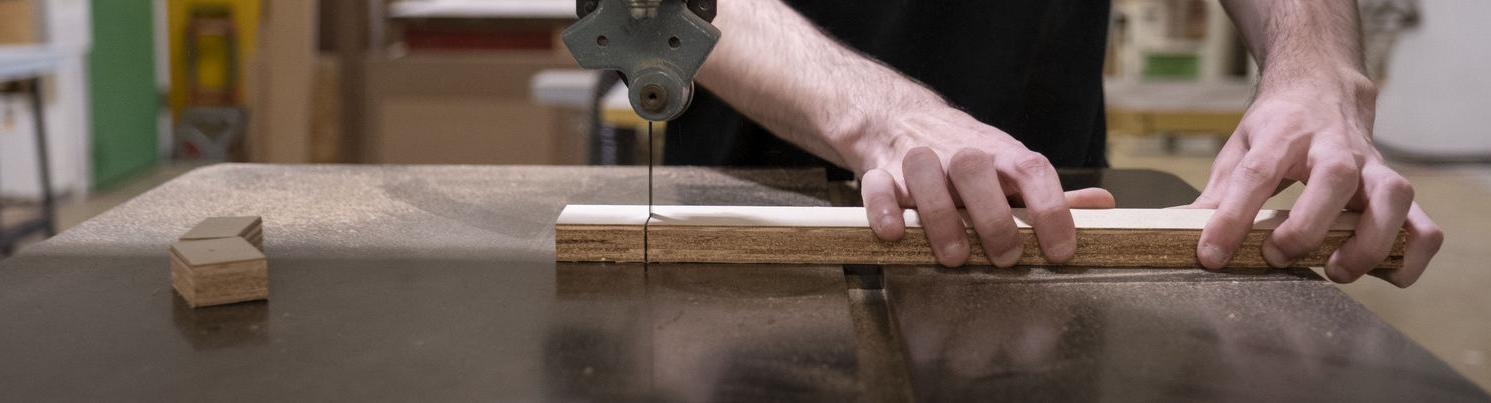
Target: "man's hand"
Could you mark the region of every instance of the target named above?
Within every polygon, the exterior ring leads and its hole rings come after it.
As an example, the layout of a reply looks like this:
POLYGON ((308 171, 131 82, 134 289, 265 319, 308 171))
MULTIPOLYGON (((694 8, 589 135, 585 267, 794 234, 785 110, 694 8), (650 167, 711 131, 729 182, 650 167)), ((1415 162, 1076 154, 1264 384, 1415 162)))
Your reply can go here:
POLYGON ((1048 161, 998 129, 982 123, 951 106, 930 89, 834 41, 780 0, 733 0, 720 3, 716 23, 726 33, 699 73, 698 80, 740 111, 779 136, 829 161, 861 174, 863 195, 873 232, 883 239, 894 240, 904 236, 903 208, 916 208, 940 263, 956 267, 967 261, 971 248, 956 207, 964 204, 986 252, 997 265, 1008 267, 1016 261, 1023 248, 1010 211, 1010 198, 1029 207, 1040 245, 1049 261, 1069 261, 1075 248, 1075 232, 1068 208, 1113 207, 1113 197, 1104 190, 1084 190, 1063 195, 1057 175, 1048 161))
POLYGON ((1328 260, 1326 274, 1334 282, 1351 283, 1386 259, 1400 228, 1406 229, 1408 242, 1403 269, 1381 274, 1384 279, 1402 288, 1415 283, 1442 242, 1442 230, 1413 202, 1414 192, 1407 180, 1386 165, 1370 139, 1376 93, 1371 81, 1348 72, 1333 78, 1295 80, 1287 85, 1265 85, 1233 135, 1215 160, 1207 188, 1191 207, 1218 209, 1216 214, 1203 231, 1197 252, 1201 265, 1216 270, 1226 265, 1243 241, 1263 203, 1290 180, 1307 184, 1288 217, 1263 243, 1263 257, 1273 267, 1287 267, 1323 243, 1330 223, 1345 209, 1363 212, 1356 231, 1328 260))
POLYGON ((1232 137, 1216 159, 1208 186, 1193 207, 1219 209, 1203 231, 1197 252, 1201 264, 1214 270, 1225 265, 1236 251, 1261 206, 1286 181, 1303 181, 1307 186, 1288 217, 1263 244, 1264 259, 1274 267, 1286 267, 1323 242, 1328 226, 1344 208, 1363 212, 1354 235, 1327 260, 1326 274, 1331 280, 1344 283, 1357 280, 1386 258, 1400 228, 1408 232, 1403 269, 1377 275, 1398 286, 1407 287, 1417 280, 1443 241, 1442 230, 1413 202, 1414 194, 1407 180, 1387 166, 1371 142, 1376 100, 1376 86, 1363 73, 1358 14, 1355 1, 1223 0, 1224 5, 1246 40, 1262 71, 1257 97, 1232 137))
POLYGON ((876 235, 884 240, 899 240, 906 233, 902 208, 915 208, 938 262, 949 267, 961 266, 969 258, 971 250, 963 219, 956 208, 963 205, 984 251, 996 267, 1012 267, 1023 253, 1024 246, 1011 212, 1011 202, 1026 206, 1044 256, 1050 261, 1060 263, 1072 259, 1076 247, 1075 230, 1069 208, 1113 208, 1115 199, 1107 191, 1095 188, 1063 193, 1057 173, 1045 157, 1028 149, 1004 132, 980 122, 953 108, 943 106, 905 113, 903 118, 872 126, 875 133, 866 137, 886 139, 879 147, 870 147, 867 167, 863 167, 861 190, 869 221, 876 235))

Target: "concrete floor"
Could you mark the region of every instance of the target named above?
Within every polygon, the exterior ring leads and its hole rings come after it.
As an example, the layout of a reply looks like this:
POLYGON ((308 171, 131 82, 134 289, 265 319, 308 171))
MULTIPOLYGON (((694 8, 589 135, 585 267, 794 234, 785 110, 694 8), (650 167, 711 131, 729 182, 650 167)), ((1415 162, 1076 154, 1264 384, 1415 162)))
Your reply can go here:
MULTIPOLYGON (((130 200, 137 196, 178 176, 203 165, 199 163, 171 163, 152 168, 148 172, 115 187, 95 192, 83 198, 72 197, 59 200, 57 214, 57 224, 59 232, 75 226, 130 200)), ((38 212, 34 209, 7 209, 2 222, 17 222, 23 217, 34 217, 38 212)), ((24 249, 25 245, 43 240, 41 234, 22 241, 20 248, 24 249)))
MULTIPOLYGON (((1342 285, 1341 289, 1486 389, 1491 390, 1491 313, 1491 248, 1487 247, 1491 234, 1491 170, 1489 165, 1433 166, 1399 164, 1394 166, 1415 185, 1419 201, 1446 231, 1446 243, 1424 277, 1410 289, 1399 289, 1374 278, 1367 278, 1354 284, 1342 285)), ((1167 153, 1160 138, 1115 137, 1111 143, 1111 162, 1116 168, 1147 168, 1174 173, 1198 188, 1204 187, 1217 143, 1205 138, 1183 140, 1177 153, 1167 153)), ((92 195, 85 201, 68 203, 59 210, 59 219, 63 228, 71 227, 130 199, 195 167, 191 165, 167 165, 120 187, 92 195)), ((1282 193, 1268 204, 1267 208, 1288 209, 1302 188, 1297 186, 1282 193)))
POLYGON ((63 230, 81 223, 130 200, 137 196, 193 169, 204 166, 202 163, 172 163, 155 167, 148 172, 115 187, 93 193, 83 200, 73 200, 59 205, 58 218, 59 227, 63 230))

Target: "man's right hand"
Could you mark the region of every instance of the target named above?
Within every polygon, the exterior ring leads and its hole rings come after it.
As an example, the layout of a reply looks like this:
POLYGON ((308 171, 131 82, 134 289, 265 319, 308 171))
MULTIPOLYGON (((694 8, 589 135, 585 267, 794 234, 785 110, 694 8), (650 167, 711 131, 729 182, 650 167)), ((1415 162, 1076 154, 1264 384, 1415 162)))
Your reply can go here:
POLYGON ((1114 206, 1112 194, 1097 188, 1063 194, 1056 172, 1047 160, 997 128, 988 126, 950 105, 932 90, 888 67, 838 43, 781 0, 735 0, 720 2, 715 24, 726 33, 699 72, 698 81, 742 113, 780 137, 828 161, 850 169, 861 175, 863 196, 872 228, 881 239, 896 240, 904 236, 903 208, 916 208, 940 264, 958 267, 966 262, 972 250, 956 205, 965 205, 981 242, 995 264, 1005 268, 1017 262, 1023 248, 1010 211, 1011 203, 1026 206, 1043 252, 1050 262, 1067 262, 1075 251, 1075 231, 1068 208, 1101 208, 1114 206))
POLYGON ((910 114, 862 136, 861 141, 879 143, 856 147, 868 155, 857 167, 862 169, 861 192, 870 224, 877 237, 894 242, 905 235, 904 208, 915 208, 939 264, 950 267, 963 266, 972 252, 964 223, 956 207, 965 207, 982 248, 996 267, 1012 267, 1023 253, 1024 246, 1012 214, 1012 206, 1025 206, 1045 258, 1054 263, 1064 263, 1072 258, 1077 244, 1070 208, 1113 208, 1116 202, 1110 192, 1096 187, 1063 193, 1056 170, 1043 155, 1033 152, 1007 134, 948 106, 910 114))

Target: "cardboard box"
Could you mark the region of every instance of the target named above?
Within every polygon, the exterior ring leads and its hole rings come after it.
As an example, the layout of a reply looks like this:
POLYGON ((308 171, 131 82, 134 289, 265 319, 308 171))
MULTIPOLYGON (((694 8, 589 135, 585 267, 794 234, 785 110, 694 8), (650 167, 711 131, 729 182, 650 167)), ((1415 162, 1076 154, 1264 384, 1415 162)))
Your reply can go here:
POLYGON ((367 108, 369 136, 364 139, 362 162, 371 163, 414 164, 583 164, 585 149, 559 133, 560 112, 554 108, 535 105, 531 98, 531 79, 541 70, 574 66, 572 59, 543 51, 533 52, 486 52, 479 54, 418 54, 399 59, 369 62, 367 108))
POLYGON ((313 86, 317 60, 315 51, 317 2, 290 0, 271 0, 265 2, 257 56, 259 60, 251 64, 252 85, 257 86, 251 95, 250 128, 245 150, 250 161, 274 163, 307 163, 312 161, 311 138, 313 86))
POLYGON ((11 44, 31 44, 38 41, 36 18, 37 14, 33 3, 36 0, 0 0, 0 45, 11 44))

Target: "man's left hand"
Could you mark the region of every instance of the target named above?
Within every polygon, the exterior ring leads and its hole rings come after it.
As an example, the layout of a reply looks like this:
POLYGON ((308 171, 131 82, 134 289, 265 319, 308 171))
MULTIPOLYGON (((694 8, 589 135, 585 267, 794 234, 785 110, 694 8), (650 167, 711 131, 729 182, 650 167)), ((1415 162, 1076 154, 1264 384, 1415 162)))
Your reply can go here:
POLYGON ((1294 180, 1307 184, 1288 217, 1263 243, 1263 257, 1273 267, 1287 267, 1319 246, 1325 238, 1330 225, 1345 208, 1363 213, 1355 233, 1327 260, 1326 275, 1335 282, 1348 283, 1358 279, 1386 259, 1400 229, 1408 231, 1403 269, 1372 273, 1402 288, 1415 283, 1443 242, 1443 232, 1414 201, 1414 190, 1405 178, 1387 166, 1371 140, 1376 98, 1375 86, 1367 78, 1349 74, 1349 78, 1299 79, 1284 85, 1265 85, 1214 162, 1209 182, 1200 197, 1189 207, 1218 209, 1202 233, 1197 252, 1200 263, 1211 270, 1223 268, 1238 250, 1264 202, 1294 180))

